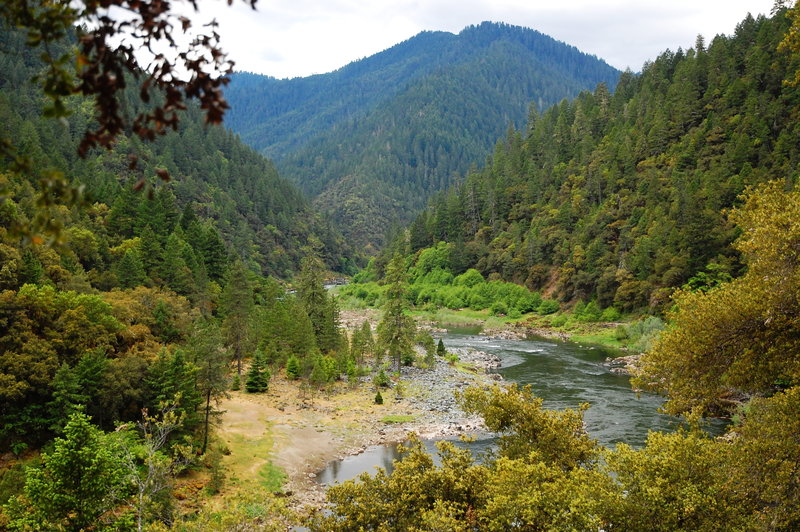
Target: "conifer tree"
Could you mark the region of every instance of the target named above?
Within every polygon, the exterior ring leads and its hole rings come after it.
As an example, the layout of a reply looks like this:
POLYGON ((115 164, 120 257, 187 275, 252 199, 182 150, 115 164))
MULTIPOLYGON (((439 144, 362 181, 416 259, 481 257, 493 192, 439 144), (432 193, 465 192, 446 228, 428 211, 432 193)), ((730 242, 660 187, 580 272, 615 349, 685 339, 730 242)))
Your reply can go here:
POLYGON ((143 283, 146 277, 142 262, 138 252, 134 249, 128 249, 123 256, 117 266, 117 277, 120 285, 124 288, 132 288, 143 283))
POLYGON ((247 374, 247 379, 245 384, 245 388, 248 393, 263 393, 268 391, 269 381, 271 375, 264 361, 264 355, 261 350, 257 350, 247 374))
POLYGON ((254 307, 253 290, 248 277, 248 273, 241 261, 236 261, 231 268, 228 280, 221 297, 221 310, 224 316, 223 327, 227 345, 231 348, 237 365, 237 373, 241 378, 242 370, 242 359, 246 351, 250 348, 252 336, 250 329, 251 325, 251 316, 254 307))
POLYGON ((42 455, 42 466, 28 469, 25 486, 25 503, 19 499, 9 507, 13 529, 26 530, 87 530, 102 524, 102 516, 117 506, 128 490, 124 480, 125 476, 122 460, 114 451, 109 439, 102 431, 91 424, 87 415, 77 412, 70 416, 64 430, 64 437, 56 439, 53 450, 42 455))
POLYGON ((161 269, 161 277, 170 288, 183 295, 190 293, 191 288, 193 283, 191 273, 182 256, 183 248, 185 244, 176 233, 171 233, 167 239, 164 251, 161 269))
POLYGON ((203 403, 203 441, 201 454, 205 453, 207 446, 212 419, 221 413, 213 407, 213 403, 218 403, 220 399, 227 396, 228 382, 228 356, 224 349, 222 335, 217 325, 210 321, 204 321, 197 324, 189 346, 192 357, 192 361, 197 368, 197 388, 201 395, 203 403))
POLYGON ((297 287, 299 300, 311 320, 317 344, 321 351, 326 352, 334 350, 340 346, 341 340, 339 329, 339 312, 335 299, 329 295, 323 284, 323 263, 316 257, 308 256, 303 259, 297 287))
POLYGON ((157 275, 161 273, 160 267, 163 260, 163 250, 158 238, 149 223, 141 230, 139 248, 144 269, 146 274, 151 277, 155 274, 157 275))
POLYGON ((292 354, 287 360, 286 369, 287 378, 291 380, 296 380, 300 378, 300 373, 301 373, 299 361, 296 356, 292 354))
POLYGON ((378 340, 379 350, 387 352, 390 359, 398 372, 402 361, 410 355, 413 357, 413 340, 415 329, 414 320, 407 314, 408 304, 406 297, 407 286, 402 256, 398 255, 389 262, 386 268, 385 282, 388 288, 385 295, 386 299, 383 309, 383 317, 378 326, 378 340))
POLYGON ((438 356, 443 357, 446 355, 446 350, 442 339, 440 338, 437 346, 436 353, 438 356))

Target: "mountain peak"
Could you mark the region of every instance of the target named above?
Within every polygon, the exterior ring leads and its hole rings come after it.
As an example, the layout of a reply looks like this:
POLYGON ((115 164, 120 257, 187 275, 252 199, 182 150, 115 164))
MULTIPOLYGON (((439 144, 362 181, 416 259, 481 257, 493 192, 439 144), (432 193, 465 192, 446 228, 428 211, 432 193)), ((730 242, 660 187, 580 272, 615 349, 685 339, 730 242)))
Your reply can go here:
POLYGON ((260 85, 248 77, 235 78, 225 93, 232 106, 227 123, 248 143, 277 162, 281 170, 344 225, 359 244, 381 244, 384 232, 392 223, 408 221, 415 211, 423 207, 429 197, 486 156, 511 123, 521 128, 533 103, 539 110, 603 83, 613 90, 620 72, 604 62, 532 29, 488 21, 465 28, 457 34, 439 31, 421 33, 378 54, 354 62, 332 73, 260 85), (366 184, 361 191, 337 185, 345 180, 366 184), (365 215, 352 209, 354 202, 370 211, 365 215))

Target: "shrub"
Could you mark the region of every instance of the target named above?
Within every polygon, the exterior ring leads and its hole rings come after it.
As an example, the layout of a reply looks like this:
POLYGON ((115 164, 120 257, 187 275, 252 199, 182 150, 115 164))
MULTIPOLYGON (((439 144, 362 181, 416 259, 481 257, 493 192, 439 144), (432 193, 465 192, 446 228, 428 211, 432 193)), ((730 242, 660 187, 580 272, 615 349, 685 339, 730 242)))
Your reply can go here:
POLYGON ((382 405, 384 402, 383 398, 380 392, 380 390, 378 390, 374 399, 375 404, 382 405))
POLYGON ((497 300, 493 302, 490 306, 490 311, 492 315, 503 315, 508 313, 508 308, 504 301, 497 300))
POLYGON ((543 300, 537 309, 537 313, 541 315, 549 315, 559 311, 560 309, 560 305, 557 301, 551 300, 543 300))
POLYGON ((373 382, 375 386, 380 387, 389 387, 389 379, 382 368, 379 373, 374 377, 373 382))
POLYGON ((600 320, 604 322, 615 322, 620 320, 622 316, 620 312, 614 307, 608 307, 601 313, 600 320))
POLYGON ((299 361, 295 355, 291 355, 287 361, 286 368, 286 374, 288 379, 292 380, 296 380, 300 378, 300 373, 301 373, 299 361))
POLYGON ((453 284, 460 286, 473 287, 477 285, 485 282, 485 280, 481 273, 475 269, 469 269, 464 273, 458 276, 453 280, 453 284))

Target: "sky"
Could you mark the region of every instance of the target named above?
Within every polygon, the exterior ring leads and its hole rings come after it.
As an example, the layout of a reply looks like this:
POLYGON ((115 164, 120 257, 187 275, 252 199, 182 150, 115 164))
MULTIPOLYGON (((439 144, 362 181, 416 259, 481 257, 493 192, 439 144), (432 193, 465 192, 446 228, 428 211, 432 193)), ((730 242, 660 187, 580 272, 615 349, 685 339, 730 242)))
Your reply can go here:
POLYGON ((639 71, 646 60, 652 60, 665 49, 692 48, 699 33, 709 42, 716 34, 731 34, 747 13, 769 15, 775 0, 413 0, 258 0, 255 12, 243 0, 234 0, 231 7, 223 0, 200 0, 200 11, 193 16, 195 25, 215 18, 219 24, 222 47, 235 62, 237 70, 254 72, 281 78, 305 76, 333 71, 353 61, 375 54, 426 30, 440 30, 457 33, 466 26, 484 21, 502 22, 532 28, 597 56, 617 68, 639 71))

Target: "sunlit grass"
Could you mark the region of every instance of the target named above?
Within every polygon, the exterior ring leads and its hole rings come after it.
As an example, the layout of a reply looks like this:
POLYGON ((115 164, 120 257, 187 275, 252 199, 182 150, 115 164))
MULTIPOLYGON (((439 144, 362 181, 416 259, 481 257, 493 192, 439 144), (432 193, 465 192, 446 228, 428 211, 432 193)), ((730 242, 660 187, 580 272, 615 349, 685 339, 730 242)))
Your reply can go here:
POLYGON ((283 469, 277 466, 270 461, 261 468, 258 473, 261 485, 268 491, 273 492, 278 492, 282 490, 282 486, 287 481, 287 476, 283 469))

